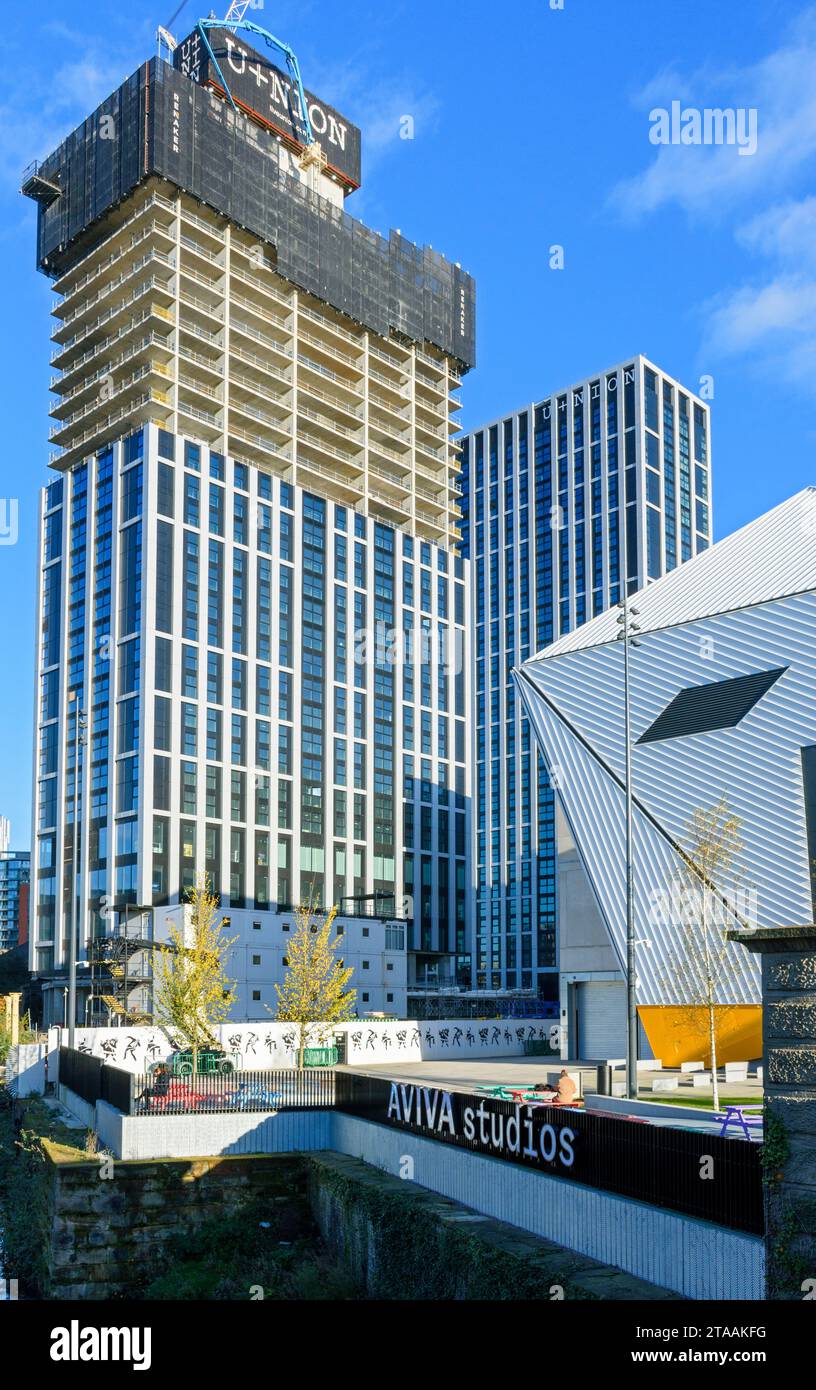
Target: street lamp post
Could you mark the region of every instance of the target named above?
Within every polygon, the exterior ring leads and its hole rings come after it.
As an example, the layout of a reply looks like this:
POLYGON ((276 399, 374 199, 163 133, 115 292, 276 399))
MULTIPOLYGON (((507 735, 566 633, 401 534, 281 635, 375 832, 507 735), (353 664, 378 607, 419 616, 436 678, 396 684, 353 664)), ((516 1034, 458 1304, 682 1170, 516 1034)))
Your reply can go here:
POLYGON ((86 716, 79 707, 78 692, 72 689, 67 697, 74 708, 74 764, 71 899, 69 951, 68 1018, 68 1047, 75 1047, 78 907, 77 902, 78 878, 78 867, 77 863, 79 838, 78 832, 80 765, 80 748, 85 746, 86 716))
POLYGON ((626 1075, 627 1097, 636 1099, 638 1092, 637 1065, 638 1035, 636 991, 636 951, 634 907, 633 846, 631 727, 630 680, 630 646, 638 648, 641 644, 634 635, 641 629, 632 620, 638 616, 638 610, 630 606, 624 585, 624 597, 618 604, 618 640, 623 641, 624 663, 625 806, 626 833, 625 842, 627 1027, 627 1064, 626 1075))

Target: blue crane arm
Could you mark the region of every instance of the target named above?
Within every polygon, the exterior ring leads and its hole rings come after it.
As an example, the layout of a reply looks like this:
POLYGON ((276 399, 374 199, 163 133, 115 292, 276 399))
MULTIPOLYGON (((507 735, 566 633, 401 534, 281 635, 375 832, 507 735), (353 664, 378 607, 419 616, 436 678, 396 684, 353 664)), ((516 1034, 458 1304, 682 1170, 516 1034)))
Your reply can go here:
POLYGON ((296 55, 289 45, 278 39, 267 30, 251 21, 243 19, 231 20, 200 19, 197 25, 203 41, 218 74, 225 92, 233 108, 238 111, 230 89, 207 36, 207 29, 218 28, 230 29, 234 34, 237 30, 244 30, 261 36, 269 46, 275 47, 284 55, 291 78, 297 94, 302 125, 306 136, 306 144, 312 144, 315 138, 311 122, 299 65, 296 55))

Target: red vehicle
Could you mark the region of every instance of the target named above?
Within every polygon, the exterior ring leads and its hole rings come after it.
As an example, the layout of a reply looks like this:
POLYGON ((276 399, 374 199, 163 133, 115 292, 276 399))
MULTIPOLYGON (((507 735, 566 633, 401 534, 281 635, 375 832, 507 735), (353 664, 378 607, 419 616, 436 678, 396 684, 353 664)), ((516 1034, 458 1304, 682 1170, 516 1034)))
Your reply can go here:
POLYGON ((187 1113, 205 1108, 213 1102, 213 1095, 200 1090, 190 1081, 173 1076, 167 1069, 157 1068, 151 1078, 152 1084, 148 1086, 139 1098, 147 1113, 187 1113))

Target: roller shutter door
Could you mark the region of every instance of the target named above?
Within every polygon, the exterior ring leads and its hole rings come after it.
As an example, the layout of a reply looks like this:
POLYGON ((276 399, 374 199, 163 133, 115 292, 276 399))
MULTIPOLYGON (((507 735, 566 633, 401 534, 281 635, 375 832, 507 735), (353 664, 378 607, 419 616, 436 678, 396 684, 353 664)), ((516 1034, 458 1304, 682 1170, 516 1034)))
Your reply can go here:
POLYGON ((626 1056, 626 989, 624 981, 589 981, 580 983, 578 987, 578 1031, 580 1060, 598 1061, 626 1056))

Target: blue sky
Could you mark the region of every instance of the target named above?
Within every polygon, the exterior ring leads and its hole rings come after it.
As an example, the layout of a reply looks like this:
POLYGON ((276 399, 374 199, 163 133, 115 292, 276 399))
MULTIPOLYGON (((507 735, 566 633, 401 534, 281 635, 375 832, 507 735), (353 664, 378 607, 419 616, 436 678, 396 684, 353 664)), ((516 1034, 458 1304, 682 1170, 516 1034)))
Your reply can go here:
MULTIPOLYGON (((363 187, 346 206, 382 233, 393 227, 461 262, 477 278, 479 366, 465 381, 463 423, 470 427, 641 351, 695 389, 703 376, 712 378, 715 535, 724 535, 815 479, 813 414, 816 372, 816 5, 788 0, 662 0, 522 0, 506 9, 491 2, 331 0, 269 1, 249 14, 295 47, 307 85, 363 127, 363 187), (756 109, 757 152, 744 157, 735 146, 655 145, 649 139, 651 110, 684 106, 756 109), (564 269, 550 269, 549 247, 564 247, 564 269), (414 117, 414 140, 399 138, 404 115, 414 117)), ((18 541, 0 548, 3 678, 0 682, 0 813, 12 817, 15 847, 29 844, 37 490, 47 477, 50 287, 34 266, 35 212, 17 191, 22 167, 47 152, 155 48, 155 26, 169 22, 179 0, 75 0, 70 7, 43 0, 4 18, 5 69, 0 111, 0 254, 3 268, 5 332, 2 336, 5 436, 0 458, 0 499, 18 499, 18 541)), ((182 38, 199 16, 199 0, 187 0, 173 27, 182 38)))

